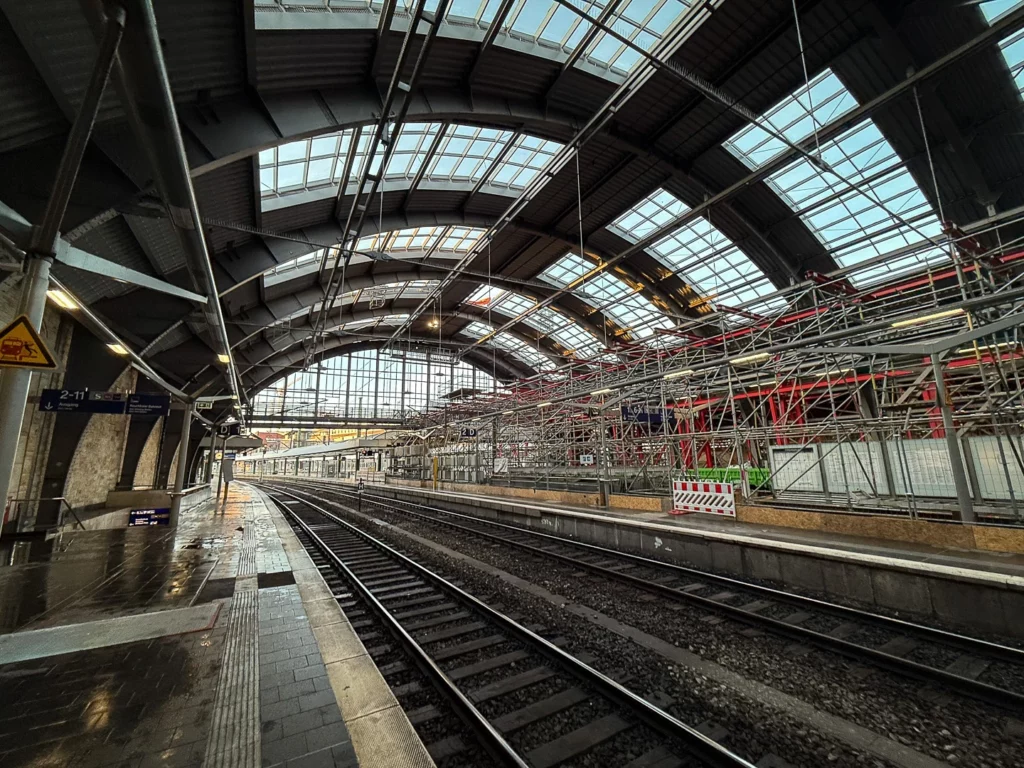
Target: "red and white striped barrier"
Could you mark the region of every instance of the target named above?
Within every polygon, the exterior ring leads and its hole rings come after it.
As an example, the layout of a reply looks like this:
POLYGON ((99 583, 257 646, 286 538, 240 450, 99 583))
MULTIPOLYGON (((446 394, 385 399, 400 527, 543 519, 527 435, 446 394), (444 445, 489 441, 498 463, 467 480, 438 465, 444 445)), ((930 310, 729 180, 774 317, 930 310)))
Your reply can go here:
POLYGON ((735 500, 732 483, 676 480, 673 483, 673 508, 670 514, 679 515, 700 512, 736 517, 735 500))

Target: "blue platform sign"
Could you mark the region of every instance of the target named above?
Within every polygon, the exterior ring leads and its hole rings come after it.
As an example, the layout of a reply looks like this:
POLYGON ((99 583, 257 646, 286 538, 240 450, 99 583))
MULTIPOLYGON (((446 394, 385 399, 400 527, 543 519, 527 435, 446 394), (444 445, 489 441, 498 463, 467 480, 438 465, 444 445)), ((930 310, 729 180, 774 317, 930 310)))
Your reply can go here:
POLYGON ((130 415, 148 415, 163 416, 168 415, 170 408, 170 396, 158 394, 145 394, 135 393, 129 395, 127 403, 127 413, 130 415))
POLYGON ((63 412, 114 414, 124 414, 126 405, 126 393, 83 390, 51 389, 44 389, 40 395, 39 410, 45 412, 63 412))
POLYGON ((170 518, 170 508, 154 508, 152 509, 136 509, 130 510, 128 524, 130 527, 139 526, 168 526, 170 518))

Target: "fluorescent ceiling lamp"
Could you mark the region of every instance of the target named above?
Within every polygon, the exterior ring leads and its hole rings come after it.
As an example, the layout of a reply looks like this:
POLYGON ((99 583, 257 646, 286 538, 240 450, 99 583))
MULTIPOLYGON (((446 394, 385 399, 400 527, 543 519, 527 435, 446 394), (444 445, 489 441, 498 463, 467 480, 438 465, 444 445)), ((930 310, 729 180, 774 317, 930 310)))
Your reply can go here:
POLYGON ((551 406, 553 402, 547 402, 539 404, 536 406, 539 410, 540 409, 551 406))
POLYGON ((63 291, 55 289, 47 290, 47 296, 55 303, 63 309, 71 310, 75 310, 79 308, 77 304, 63 291))
POLYGON ((225 354, 218 354, 218 361, 223 364, 228 364, 230 361, 230 357, 225 354))
POLYGON ((512 410, 508 410, 503 412, 502 411, 502 415, 510 415, 514 413, 514 411, 512 410))
POLYGON ((602 395, 609 394, 617 390, 614 388, 604 388, 606 389, 601 389, 590 393, 591 396, 597 396, 602 395))
POLYGON ((926 323, 947 318, 963 315, 965 311, 963 308, 957 308, 920 317, 907 319, 891 323, 891 328, 903 328, 926 323))
POLYGON ((115 343, 109 343, 107 346, 113 353, 119 355, 124 356, 128 355, 128 350, 123 346, 119 344, 115 343))
MULTIPOLYGON (((977 351, 994 350, 992 351, 1018 346, 1018 342, 1001 342, 1001 343, 986 345, 977 345, 977 351)), ((966 348, 957 349, 955 354, 972 354, 976 351, 974 347, 964 347, 966 348)))
POLYGON ((663 377, 664 381, 691 375, 695 372, 691 369, 685 369, 687 370, 672 372, 664 375, 663 377))
POLYGON ((770 353, 758 353, 756 354, 737 358, 730 360, 730 363, 735 365, 748 364, 762 362, 770 358, 770 353))

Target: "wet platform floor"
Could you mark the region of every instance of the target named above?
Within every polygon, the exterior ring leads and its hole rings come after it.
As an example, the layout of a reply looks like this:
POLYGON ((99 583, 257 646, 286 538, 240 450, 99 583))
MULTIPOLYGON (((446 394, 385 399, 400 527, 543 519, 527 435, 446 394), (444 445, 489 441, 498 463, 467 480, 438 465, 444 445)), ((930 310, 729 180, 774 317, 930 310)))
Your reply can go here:
POLYGON ((287 526, 252 488, 239 484, 216 514, 207 504, 185 513, 178 530, 153 527, 67 533, 47 541, 0 541, 0 766, 71 766, 82 768, 105 766, 253 766, 293 768, 350 768, 359 764, 291 568, 304 553, 286 553, 282 542, 287 526))

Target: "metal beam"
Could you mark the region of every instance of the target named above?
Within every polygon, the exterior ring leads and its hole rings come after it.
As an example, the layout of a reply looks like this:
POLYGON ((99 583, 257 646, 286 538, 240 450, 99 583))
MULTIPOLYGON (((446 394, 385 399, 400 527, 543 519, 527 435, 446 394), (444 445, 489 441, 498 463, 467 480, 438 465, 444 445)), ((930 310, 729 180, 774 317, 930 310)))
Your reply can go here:
MULTIPOLYGON (((543 98, 546 103, 550 99, 552 94, 568 72, 573 68, 593 41, 601 31, 601 24, 605 24, 618 10, 624 0, 612 0, 602 11, 598 18, 598 24, 592 24, 566 60, 562 65, 560 70, 546 90, 543 98)), ((581 20, 580 23, 590 23, 581 20)))
POLYGON ((125 283, 174 296, 203 305, 208 303, 207 297, 145 274, 79 249, 62 240, 57 243, 56 260, 72 268, 104 276, 125 283))
POLYGON ((466 84, 470 89, 479 72, 482 63, 488 51, 492 46, 516 0, 502 0, 491 23, 488 27, 481 42, 465 79, 466 84))
POLYGON ((119 92, 134 133, 145 151, 154 173, 157 186, 184 253, 194 285, 211 299, 205 307, 206 320, 213 331, 216 351, 226 359, 226 376, 233 394, 241 398, 229 340, 210 259, 202 231, 196 198, 185 155, 185 151, 153 9, 149 0, 124 0, 128 18, 119 62, 115 69, 119 92))
POLYGON ((384 41, 385 37, 390 30, 398 0, 384 0, 378 19, 377 30, 372 53, 370 71, 370 77, 375 78, 381 67, 383 57, 384 41))

